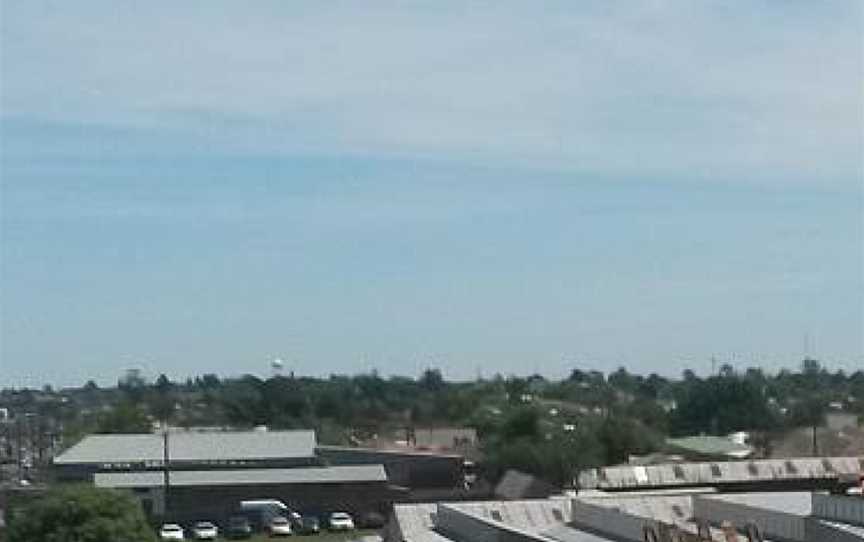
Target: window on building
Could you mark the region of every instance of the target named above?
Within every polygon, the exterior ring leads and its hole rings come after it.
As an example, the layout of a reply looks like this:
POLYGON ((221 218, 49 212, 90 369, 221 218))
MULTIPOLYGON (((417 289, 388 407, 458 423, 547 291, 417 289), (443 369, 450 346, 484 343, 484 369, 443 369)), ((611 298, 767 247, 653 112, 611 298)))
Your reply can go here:
POLYGON ((714 477, 722 477, 722 473, 720 468, 719 465, 715 464, 711 464, 711 472, 714 477))
POLYGON ((827 458, 823 458, 821 462, 823 467, 824 468, 826 472, 833 473, 835 470, 833 464, 827 458))
POLYGON ((787 473, 792 474, 797 474, 798 470, 794 463, 790 460, 786 460, 788 461, 785 461, 785 466, 787 473))
POLYGON ((749 463, 747 468, 748 468, 749 473, 754 476, 758 476, 759 473, 757 465, 755 463, 751 462, 752 463, 749 463))
POLYGON ((497 510, 492 510, 490 513, 492 518, 497 521, 502 521, 502 517, 499 511, 497 510))
POLYGON ((685 474, 682 466, 678 465, 674 465, 673 468, 673 472, 676 479, 680 480, 684 480, 685 478, 685 474))
POLYGON ((563 513, 558 509, 553 507, 552 512, 553 516, 557 521, 562 522, 564 521, 563 513))
POLYGON ((672 508, 673 512, 677 517, 682 518, 684 517, 684 513, 683 510, 680 505, 676 504, 673 504, 672 508))

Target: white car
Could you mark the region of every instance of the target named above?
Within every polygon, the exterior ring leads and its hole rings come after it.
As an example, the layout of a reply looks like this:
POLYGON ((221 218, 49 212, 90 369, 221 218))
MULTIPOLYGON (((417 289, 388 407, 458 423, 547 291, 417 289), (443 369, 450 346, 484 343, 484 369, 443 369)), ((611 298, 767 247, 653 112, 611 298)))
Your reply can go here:
POLYGON ((290 522, 286 517, 277 516, 272 519, 269 524, 269 532, 270 536, 289 536, 293 533, 290 522))
POLYGON ((159 536, 161 540, 169 540, 180 541, 184 540, 184 532, 181 526, 176 524, 163 524, 159 532, 159 536))
POLYGON ((329 517, 329 529, 333 531, 347 531, 354 530, 355 526, 352 518, 348 513, 342 512, 332 512, 329 517))
POLYGON ((207 521, 199 521, 194 526, 192 531, 193 539, 198 540, 216 540, 218 536, 218 527, 211 522, 207 521))

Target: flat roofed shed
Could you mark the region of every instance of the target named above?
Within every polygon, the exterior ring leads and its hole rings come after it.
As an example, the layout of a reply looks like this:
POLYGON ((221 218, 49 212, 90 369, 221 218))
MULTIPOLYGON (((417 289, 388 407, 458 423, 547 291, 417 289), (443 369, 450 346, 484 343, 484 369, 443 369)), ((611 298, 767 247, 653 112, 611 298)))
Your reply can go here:
MULTIPOLYGON (((293 431, 239 432, 178 432, 169 434, 169 454, 171 461, 205 462, 210 461, 240 461, 314 457, 316 444, 315 432, 310 430, 293 431)), ((87 436, 80 442, 54 459, 54 463, 60 465, 162 462, 164 455, 163 434, 105 434, 87 436)))

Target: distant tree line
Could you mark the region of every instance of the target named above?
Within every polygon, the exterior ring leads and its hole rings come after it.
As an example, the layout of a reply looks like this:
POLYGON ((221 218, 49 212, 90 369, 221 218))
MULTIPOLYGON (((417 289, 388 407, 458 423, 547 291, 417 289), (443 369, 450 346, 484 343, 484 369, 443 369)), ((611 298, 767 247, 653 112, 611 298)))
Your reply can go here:
POLYGON ((416 378, 400 377, 383 378, 376 372, 320 378, 286 376, 221 378, 210 373, 175 383, 163 374, 150 383, 135 372, 123 378, 116 387, 101 388, 91 381, 76 390, 4 390, 0 395, 0 404, 23 403, 61 423, 69 443, 89 432, 144 432, 163 422, 181 426, 216 426, 246 428, 262 425, 275 429, 316 428, 321 443, 354 444, 376 435, 397 435, 414 426, 472 426, 479 432, 486 471, 493 478, 508 468, 517 468, 565 484, 580 467, 625 462, 631 454, 645 454, 661 450, 666 437, 700 434, 722 435, 742 430, 768 436, 791 428, 818 425, 829 407, 864 414, 864 372, 830 372, 816 360, 806 359, 798 370, 769 374, 756 367, 741 372, 726 364, 715 374, 703 378, 688 370, 678 379, 631 373, 622 367, 609 374, 576 368, 564 380, 549 380, 539 375, 498 377, 467 382, 446 381, 438 369, 429 368, 416 378), (44 400, 46 395, 63 401, 44 400))

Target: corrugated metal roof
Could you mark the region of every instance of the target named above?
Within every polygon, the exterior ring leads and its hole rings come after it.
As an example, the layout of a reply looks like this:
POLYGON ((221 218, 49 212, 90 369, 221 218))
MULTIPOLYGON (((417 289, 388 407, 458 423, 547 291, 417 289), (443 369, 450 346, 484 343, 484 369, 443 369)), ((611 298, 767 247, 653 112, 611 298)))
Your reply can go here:
POLYGON ((587 488, 619 489, 647 487, 691 486, 695 485, 710 486, 731 483, 802 479, 835 479, 842 474, 856 474, 860 472, 859 458, 855 457, 809 458, 779 459, 744 461, 730 461, 679 463, 643 466, 620 466, 586 470, 579 474, 580 487, 587 488))
POLYGON ((718 500, 752 507, 802 516, 807 516, 811 514, 812 506, 812 500, 810 492, 764 492, 760 493, 736 493, 703 495, 699 498, 718 500))
MULTIPOLYGON (((574 506, 581 502, 590 505, 600 506, 613 510, 618 514, 644 520, 647 524, 658 521, 668 525, 672 525, 686 532, 697 533, 697 524, 693 522, 693 515, 692 494, 676 495, 659 495, 616 493, 605 497, 584 497, 578 496, 574 501, 574 506)), ((719 529, 711 528, 712 540, 719 542, 725 541, 725 537, 719 529)), ((601 524, 585 525, 600 532, 605 532, 609 525, 601 524)), ((738 540, 743 542, 747 539, 743 536, 739 536, 738 540)))
POLYGON ((610 497, 578 499, 609 508, 613 508, 628 514, 661 521, 671 524, 688 524, 693 515, 691 495, 641 495, 624 493, 610 497))
POLYGON ((450 539, 434 531, 433 517, 437 510, 437 503, 420 503, 416 504, 394 504, 394 515, 398 523, 401 534, 405 542, 452 542, 450 539))
POLYGON ((495 519, 513 527, 536 533, 553 528, 570 520, 569 505, 568 500, 557 498, 535 499, 515 501, 495 501, 455 502, 447 503, 448 507, 470 515, 486 519, 495 519))
MULTIPOLYGON (((314 457, 315 453, 316 439, 314 431, 308 430, 293 431, 241 432, 178 432, 169 434, 169 451, 171 461, 218 461, 276 459, 314 457)), ((56 464, 161 462, 163 458, 163 436, 159 434, 107 434, 103 435, 91 435, 53 460, 56 464)))
POLYGON ((518 508, 514 508, 512 502, 497 503, 493 502, 471 504, 451 502, 452 503, 439 503, 436 518, 436 527, 445 532, 452 538, 466 542, 476 540, 475 535, 490 540, 535 540, 539 542, 554 542, 554 540, 521 523, 519 518, 511 513, 519 513, 518 508), (484 504, 493 507, 488 509, 484 508, 484 504), (467 522, 462 518, 470 518, 467 522), (495 538, 491 538, 493 531, 495 538))
MULTIPOLYGON (((171 471, 170 476, 170 486, 213 486, 236 485, 299 484, 353 483, 366 482, 387 482, 387 477, 383 465, 359 465, 355 466, 344 466, 278 469, 254 469, 195 471, 171 471)), ((95 473, 94 482, 97 487, 126 488, 159 487, 163 485, 163 473, 159 471, 148 471, 144 472, 119 472, 95 473)))
MULTIPOLYGON (((485 522, 493 521, 524 532, 536 534, 539 540, 544 540, 541 531, 551 530, 563 525, 570 519, 569 510, 569 500, 562 498, 513 501, 466 501, 442 503, 449 510, 477 518, 485 522)), ((439 504, 431 503, 394 505, 394 516, 405 542, 445 542, 449 539, 434 531, 439 504)), ((595 542, 594 539, 586 539, 585 542, 595 542)), ((595 539, 604 542, 606 539, 595 539)))

